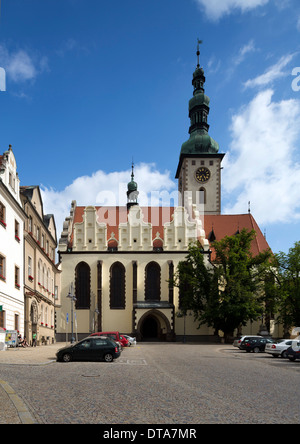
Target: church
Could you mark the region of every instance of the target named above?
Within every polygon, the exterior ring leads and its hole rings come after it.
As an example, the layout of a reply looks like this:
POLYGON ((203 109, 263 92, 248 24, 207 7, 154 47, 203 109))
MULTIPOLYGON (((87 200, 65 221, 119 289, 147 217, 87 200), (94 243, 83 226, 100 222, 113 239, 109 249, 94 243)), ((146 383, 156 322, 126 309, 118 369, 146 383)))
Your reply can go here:
MULTIPOLYGON (((234 235, 244 228, 256 230, 256 237, 252 244, 253 255, 270 248, 251 213, 230 215, 221 215, 221 164, 225 154, 220 152, 218 143, 209 135, 208 117, 210 109, 210 99, 205 93, 205 74, 199 63, 200 50, 198 45, 198 63, 192 77, 193 95, 189 102, 189 113, 190 123, 188 140, 182 144, 175 176, 178 181, 178 206, 142 207, 138 201, 138 185, 134 179, 134 166, 127 189, 127 206, 77 206, 75 199, 72 203, 69 216, 65 220, 59 243, 58 251, 61 264, 61 306, 56 314, 56 341, 70 340, 71 334, 79 340, 96 331, 117 331, 135 336, 138 341, 149 340, 172 341, 216 341, 214 329, 204 326, 198 329, 192 314, 180 315, 178 288, 172 286, 172 278, 180 261, 185 260, 189 243, 199 240, 207 267, 211 266, 213 254, 211 243, 228 235, 234 235)), ((246 334, 256 334, 260 323, 247 327, 246 334)))

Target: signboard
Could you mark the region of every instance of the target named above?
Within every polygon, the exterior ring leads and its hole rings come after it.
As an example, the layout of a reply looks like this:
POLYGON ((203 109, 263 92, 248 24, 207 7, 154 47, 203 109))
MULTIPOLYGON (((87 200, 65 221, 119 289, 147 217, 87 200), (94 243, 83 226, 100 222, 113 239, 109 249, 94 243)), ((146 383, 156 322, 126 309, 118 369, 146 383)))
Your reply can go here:
POLYGON ((69 319, 69 315, 67 312, 66 314, 66 323, 68 324, 69 319))
POLYGON ((16 347, 18 343, 17 338, 18 340, 18 332, 15 330, 6 330, 5 335, 5 344, 8 346, 12 347, 16 347))
POLYGON ((4 331, 0 331, 0 351, 4 351, 5 349, 5 340, 6 332, 4 331))

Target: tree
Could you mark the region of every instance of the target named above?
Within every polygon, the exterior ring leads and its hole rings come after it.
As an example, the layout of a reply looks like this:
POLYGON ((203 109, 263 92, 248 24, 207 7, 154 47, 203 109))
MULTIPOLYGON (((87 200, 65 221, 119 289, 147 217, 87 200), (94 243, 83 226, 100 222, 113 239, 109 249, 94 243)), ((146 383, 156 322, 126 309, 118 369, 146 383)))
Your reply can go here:
POLYGON ((288 336, 288 332, 291 327, 300 327, 300 242, 295 242, 294 247, 290 248, 288 254, 281 252, 275 255, 275 261, 276 271, 275 275, 276 281, 276 290, 279 295, 280 302, 279 305, 279 315, 277 321, 282 323, 284 327, 285 335, 288 336))
POLYGON ((232 236, 227 236, 223 239, 212 244, 215 254, 215 258, 210 269, 205 265, 199 243, 190 246, 186 260, 179 263, 175 285, 179 286, 181 304, 184 308, 193 310, 195 318, 199 323, 199 327, 204 324, 224 332, 225 340, 232 335, 235 329, 257 319, 262 316, 263 308, 261 297, 264 283, 265 271, 271 255, 270 250, 253 257, 251 253, 251 243, 255 236, 255 231, 248 232, 244 229, 239 233, 232 236))

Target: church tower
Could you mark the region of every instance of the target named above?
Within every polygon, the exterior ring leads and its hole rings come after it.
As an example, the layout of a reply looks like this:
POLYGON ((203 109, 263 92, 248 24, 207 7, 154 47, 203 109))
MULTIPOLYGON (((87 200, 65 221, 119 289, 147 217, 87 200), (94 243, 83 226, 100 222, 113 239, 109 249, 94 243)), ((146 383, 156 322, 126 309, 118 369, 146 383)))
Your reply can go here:
POLYGON ((134 180, 134 165, 132 161, 132 166, 131 181, 128 183, 127 188, 127 209, 134 205, 137 205, 138 203, 137 199, 139 194, 138 189, 137 183, 134 180))
POLYGON ((189 102, 189 110, 190 126, 189 130, 190 138, 182 144, 176 176, 178 180, 179 204, 184 205, 184 207, 191 198, 193 204, 197 204, 197 209, 206 214, 216 215, 221 213, 221 163, 225 154, 219 153, 219 145, 208 133, 209 127, 207 120, 210 108, 209 107, 210 99, 205 93, 204 86, 205 82, 204 69, 200 68, 199 59, 200 54, 199 45, 202 42, 198 40, 197 54, 198 62, 196 69, 193 74, 192 84, 194 89, 193 96, 189 102))

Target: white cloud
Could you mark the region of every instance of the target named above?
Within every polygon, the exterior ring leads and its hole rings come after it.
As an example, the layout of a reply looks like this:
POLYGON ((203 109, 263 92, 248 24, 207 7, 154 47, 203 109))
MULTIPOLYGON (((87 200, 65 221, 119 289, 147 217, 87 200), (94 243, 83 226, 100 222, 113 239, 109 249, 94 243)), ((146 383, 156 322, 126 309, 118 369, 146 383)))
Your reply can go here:
POLYGON ((267 4, 270 0, 196 0, 199 5, 204 8, 206 15, 212 20, 218 20, 224 15, 229 14, 238 10, 239 10, 243 13, 260 6, 267 4))
POLYGON ((290 71, 284 71, 284 69, 292 60, 296 54, 289 54, 280 58, 278 62, 267 69, 264 74, 257 76, 256 78, 247 80, 244 84, 245 88, 261 86, 265 86, 271 84, 273 81, 290 74, 290 71))
POLYGON ((19 50, 15 52, 10 52, 4 45, 0 45, 0 62, 1 66, 5 68, 8 78, 15 82, 22 82, 35 79, 38 74, 48 68, 48 61, 46 57, 34 57, 24 50, 19 50))
MULTIPOLYGON (((78 206, 95 205, 126 205, 127 201, 127 184, 131 179, 131 170, 106 173, 100 170, 89 176, 82 176, 77 178, 69 185, 64 190, 60 191, 41 185, 41 190, 44 208, 45 213, 54 214, 55 218, 58 238, 59 238, 62 230, 64 218, 69 215, 71 202, 75 199, 78 206)), ((177 197, 176 184, 171 180, 169 171, 159 172, 156 168, 155 164, 149 164, 141 163, 134 168, 134 179, 138 185, 139 195, 138 202, 142 205, 158 205, 161 199, 163 205, 175 205, 169 198, 177 197)))
POLYGON ((285 100, 278 102, 273 101, 273 90, 269 89, 257 94, 254 99, 237 114, 232 118, 232 140, 229 152, 224 160, 223 185, 225 193, 231 202, 224 209, 224 213, 245 213, 249 200, 251 203, 251 210, 259 223, 270 223, 291 221, 300 219, 300 165, 297 161, 297 152, 300 142, 300 101, 295 99, 285 100))
POLYGON ((238 55, 234 58, 234 64, 237 66, 241 64, 244 60, 247 54, 250 53, 255 52, 256 50, 253 40, 250 40, 249 43, 240 48, 238 55))

